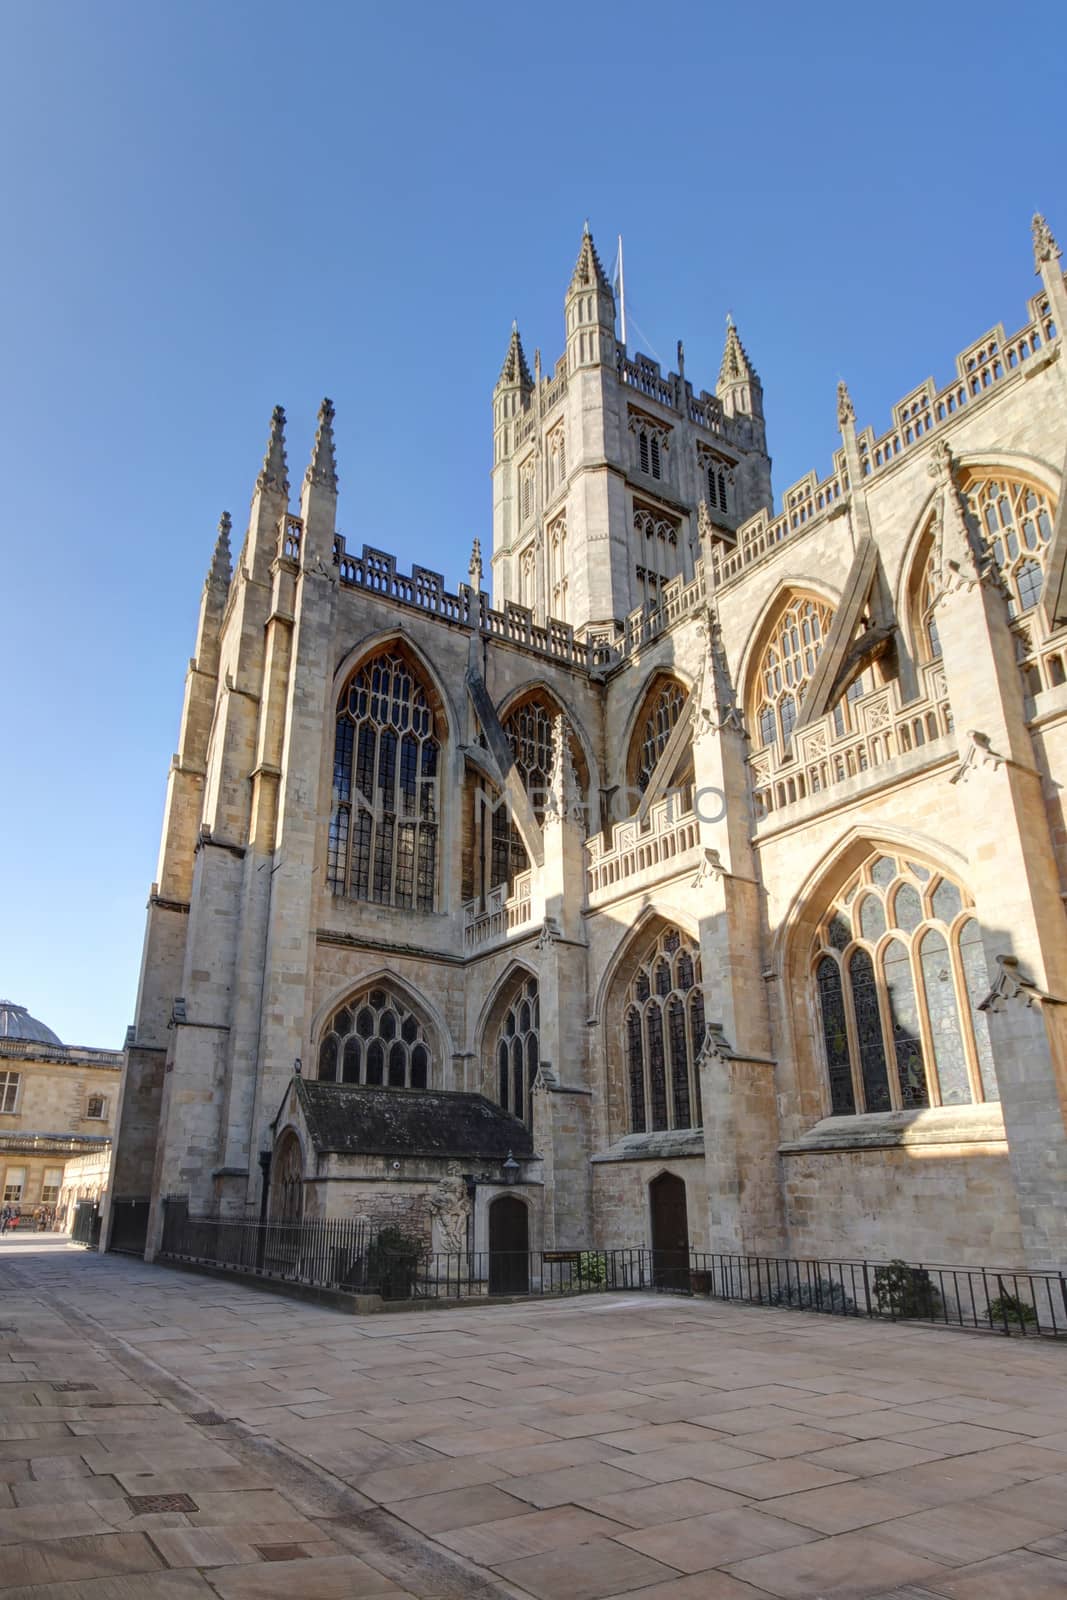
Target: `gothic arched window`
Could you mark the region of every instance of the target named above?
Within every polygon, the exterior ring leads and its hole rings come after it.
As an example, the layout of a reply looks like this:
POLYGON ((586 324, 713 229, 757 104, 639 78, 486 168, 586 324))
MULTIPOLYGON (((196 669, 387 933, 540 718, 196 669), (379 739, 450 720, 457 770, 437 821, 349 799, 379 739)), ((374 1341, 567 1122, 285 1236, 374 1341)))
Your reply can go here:
POLYGON ((951 877, 903 856, 876 854, 849 880, 823 919, 815 936, 812 971, 833 1115, 967 1103, 999 1099, 986 1018, 978 1008, 990 988, 980 929, 966 892, 951 877))
POLYGON ((623 1005, 623 1032, 630 1129, 635 1132, 702 1126, 698 1057, 706 1033, 698 946, 686 935, 672 927, 662 930, 648 945, 626 989, 623 1005))
POLYGON ((427 693, 404 656, 391 649, 369 659, 354 674, 340 697, 336 727, 332 814, 329 839, 328 882, 334 893, 402 908, 434 910, 437 863, 440 746, 427 693))
POLYGON ((783 750, 788 744, 805 688, 813 673, 831 624, 833 612, 828 604, 811 596, 794 595, 784 604, 755 667, 755 687, 750 699, 750 725, 757 730, 761 747, 777 746, 783 750))
POLYGON ((318 1048, 318 1080, 398 1088, 427 1089, 431 1079, 431 1047, 428 1029, 412 1009, 392 991, 376 985, 344 1003, 332 1016, 318 1048))
POLYGON ((631 741, 628 776, 631 787, 645 793, 656 766, 686 705, 689 693, 676 678, 658 677, 646 695, 631 741))
POLYGON ((531 1093, 539 1062, 539 997, 537 979, 530 976, 522 980, 502 1017, 496 1032, 494 1056, 497 1096, 500 1105, 519 1119, 529 1123, 531 1112, 531 1093))
MULTIPOLYGON (((539 825, 543 822, 553 758, 553 728, 560 711, 556 702, 543 692, 535 690, 526 696, 503 717, 502 726, 511 749, 515 767, 539 825)), ((489 887, 511 882, 516 873, 524 871, 528 864, 527 853, 506 804, 501 801, 493 806, 490 833, 489 887)), ((588 769, 578 740, 568 728, 570 752, 582 798, 588 792, 588 769)))

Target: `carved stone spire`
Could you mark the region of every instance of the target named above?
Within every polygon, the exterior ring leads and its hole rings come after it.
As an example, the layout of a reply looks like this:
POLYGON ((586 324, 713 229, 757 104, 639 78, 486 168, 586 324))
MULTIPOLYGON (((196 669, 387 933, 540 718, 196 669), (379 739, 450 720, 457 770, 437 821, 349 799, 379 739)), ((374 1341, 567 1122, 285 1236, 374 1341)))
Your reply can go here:
POLYGON ((1035 212, 1032 224, 1035 270, 1040 275, 1042 265, 1061 258, 1061 252, 1046 220, 1042 214, 1035 212))
POLYGON ((272 412, 270 432, 262 467, 257 479, 256 488, 261 491, 280 493, 288 497, 289 488, 284 433, 286 418, 284 409, 277 405, 272 412))
POLYGON ((565 717, 560 713, 553 720, 552 747, 552 763, 549 776, 545 810, 545 824, 567 820, 579 823, 583 821, 581 794, 576 775, 572 756, 569 730, 565 717))
POLYGON ((739 337, 733 318, 728 315, 726 337, 717 387, 717 391, 730 384, 748 381, 757 380, 758 376, 739 337))
POLYGON ((319 408, 317 429, 311 459, 305 475, 305 482, 336 493, 338 485, 334 445, 333 426, 335 411, 332 401, 326 397, 319 408))
POLYGON ((510 341, 497 386, 517 386, 526 391, 534 386, 524 352, 517 323, 513 321, 510 341))
POLYGON ((572 294, 583 289, 597 287, 611 293, 611 287, 595 247, 587 220, 584 225, 581 245, 568 292, 572 294))
POLYGON ((230 543, 230 535, 232 524, 230 514, 224 510, 219 520, 217 540, 206 581, 208 585, 228 588, 232 575, 232 565, 230 543))
POLYGON ((854 428, 855 422, 855 410, 846 383, 842 379, 837 385, 837 418, 839 429, 843 433, 849 428, 854 428))
POLYGON ((480 591, 483 569, 480 540, 476 537, 473 541, 468 573, 471 588, 476 591, 480 591))

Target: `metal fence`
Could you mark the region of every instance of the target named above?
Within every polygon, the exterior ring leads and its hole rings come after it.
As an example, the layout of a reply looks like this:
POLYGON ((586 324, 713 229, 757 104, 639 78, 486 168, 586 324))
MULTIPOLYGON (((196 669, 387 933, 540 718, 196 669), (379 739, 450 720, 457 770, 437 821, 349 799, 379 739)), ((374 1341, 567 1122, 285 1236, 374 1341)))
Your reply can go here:
POLYGON ((378 1294, 389 1301, 422 1301, 643 1291, 703 1296, 722 1301, 876 1320, 922 1322, 1015 1335, 1067 1335, 1067 1280, 1062 1273, 1033 1273, 935 1264, 789 1258, 642 1248, 433 1253, 392 1229, 377 1232, 365 1221, 339 1218, 265 1223, 188 1215, 183 1204, 166 1203, 161 1251, 162 1256, 264 1275, 309 1286, 378 1294))
POLYGON ((838 1315, 898 1321, 918 1321, 963 1328, 989 1330, 1008 1335, 1067 1335, 1067 1280, 1062 1273, 1026 1273, 1013 1270, 923 1263, 804 1259, 693 1252, 690 1259, 690 1289, 719 1299, 838 1315))
POLYGON ((77 1202, 72 1222, 71 1237, 73 1242, 95 1249, 99 1243, 100 1229, 100 1216, 97 1201, 82 1199, 77 1202))

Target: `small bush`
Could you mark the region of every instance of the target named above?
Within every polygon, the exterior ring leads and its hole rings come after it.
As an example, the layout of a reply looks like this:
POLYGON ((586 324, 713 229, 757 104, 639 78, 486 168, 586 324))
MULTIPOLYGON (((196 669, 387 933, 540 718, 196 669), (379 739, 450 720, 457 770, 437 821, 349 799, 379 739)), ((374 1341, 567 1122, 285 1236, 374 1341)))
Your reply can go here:
POLYGON ((941 1297, 925 1269, 908 1265, 903 1260, 895 1259, 885 1266, 876 1269, 873 1280, 873 1292, 879 1311, 897 1318, 929 1318, 936 1315, 941 1305, 941 1297))
POLYGON ((580 1253, 578 1267, 579 1282, 586 1287, 605 1287, 607 1280, 607 1257, 605 1253, 593 1251, 580 1253))
POLYGON ((370 1287, 387 1299, 406 1299, 412 1296, 420 1264, 428 1253, 423 1239, 405 1233, 396 1226, 382 1228, 369 1246, 367 1273, 370 1287))
POLYGON ((994 1326, 1015 1323, 1021 1327, 1037 1323, 1037 1316, 1034 1307, 1016 1295, 1004 1294, 989 1303, 988 1312, 990 1320, 994 1326))
POLYGON ((855 1309, 855 1303, 844 1290, 840 1282, 819 1278, 815 1283, 804 1280, 791 1281, 774 1289, 769 1296, 769 1304, 841 1314, 851 1314, 855 1309))

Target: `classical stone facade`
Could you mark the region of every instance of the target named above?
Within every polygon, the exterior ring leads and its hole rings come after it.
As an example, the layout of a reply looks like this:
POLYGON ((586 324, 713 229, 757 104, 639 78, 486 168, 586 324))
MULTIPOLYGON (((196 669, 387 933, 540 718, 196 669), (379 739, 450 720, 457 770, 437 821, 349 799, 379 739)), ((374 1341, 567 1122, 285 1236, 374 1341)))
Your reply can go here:
MULTIPOLYGON (((158 1247, 161 1196, 184 1196, 194 1210, 257 1215, 263 1164, 294 1077, 415 1097, 430 1091, 483 1095, 531 1131, 533 1181, 521 1190, 545 1247, 690 1243, 708 1249, 1061 1265, 1067 1250, 1067 945, 1062 777, 1067 768, 1067 368, 1061 351, 1067 299, 1056 242, 1040 217, 1033 233, 1039 284, 1015 333, 990 329, 959 357, 949 383, 922 382, 896 406, 886 433, 859 427, 842 384, 832 471, 794 484, 774 512, 760 379, 732 323, 714 393, 658 366, 618 344, 613 293, 586 232, 565 301, 566 347, 551 376, 529 365, 515 329, 494 394, 492 604, 477 542, 461 585, 339 534, 331 403, 325 402, 296 512, 290 507, 281 410, 277 411, 234 571, 225 516, 204 593, 150 905, 136 1021, 128 1039, 113 1193, 153 1201, 146 1248, 158 1247)), ((360 1173, 362 1203, 309 1144, 287 1178, 328 1210, 364 1209, 373 1165, 360 1173)), ((438 1217, 457 1176, 412 1152, 375 1191, 409 1178, 438 1217)), ((470 1159, 471 1186, 503 1181, 470 1159)))
POLYGON ((68 1221, 62 1192, 66 1183, 65 1168, 87 1158, 106 1176, 119 1094, 123 1058, 119 1052, 63 1045, 53 1031, 14 1002, 0 1001, 0 1205, 11 1204, 27 1217, 40 1207, 53 1208, 68 1221))

